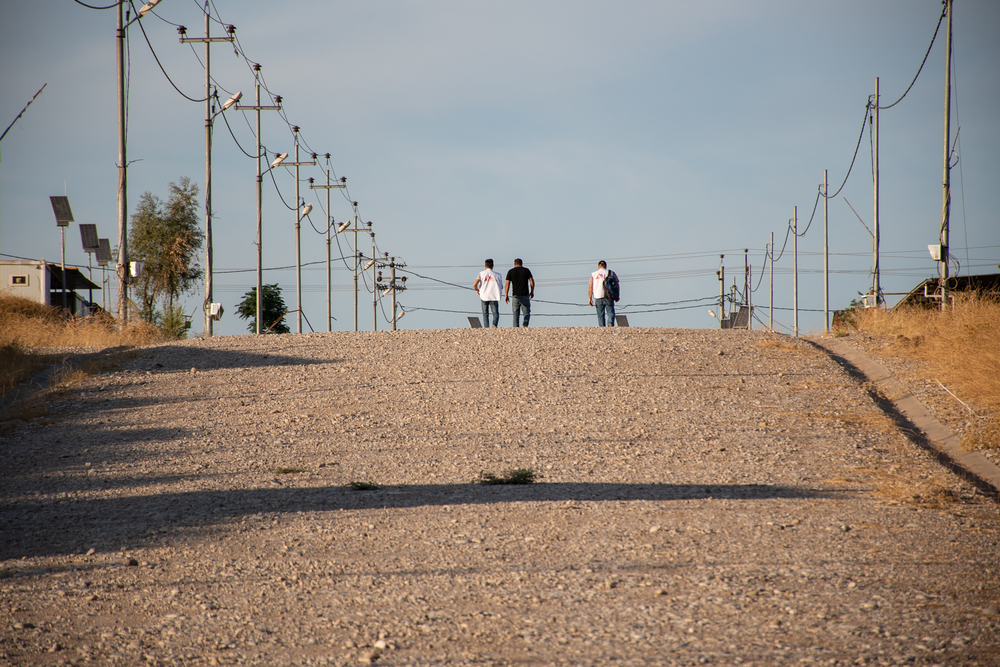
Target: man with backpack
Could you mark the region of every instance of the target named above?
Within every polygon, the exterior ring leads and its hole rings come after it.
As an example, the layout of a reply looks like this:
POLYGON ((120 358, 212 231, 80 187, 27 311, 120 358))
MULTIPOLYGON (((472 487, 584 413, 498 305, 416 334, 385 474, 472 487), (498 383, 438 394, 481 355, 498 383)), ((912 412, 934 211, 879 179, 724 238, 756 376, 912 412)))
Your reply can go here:
POLYGON ((588 289, 588 295, 589 305, 596 306, 598 326, 615 326, 615 303, 620 299, 620 285, 617 275, 612 271, 608 269, 605 261, 601 260, 598 264, 598 270, 591 274, 588 289))
POLYGON ((485 268, 476 278, 473 287, 481 299, 482 307, 483 328, 489 328, 489 311, 492 310, 492 328, 498 328, 499 318, 499 301, 501 294, 501 285, 502 278, 501 274, 493 269, 494 261, 488 258, 485 262, 485 268))

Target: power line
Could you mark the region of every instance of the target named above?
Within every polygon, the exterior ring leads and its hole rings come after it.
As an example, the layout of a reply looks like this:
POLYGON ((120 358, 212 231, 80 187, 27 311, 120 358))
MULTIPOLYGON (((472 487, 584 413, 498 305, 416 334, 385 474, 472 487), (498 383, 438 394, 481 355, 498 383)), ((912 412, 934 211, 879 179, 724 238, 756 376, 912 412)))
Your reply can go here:
MULTIPOLYGON (((190 101, 198 103, 206 101, 206 98, 195 99, 185 94, 172 80, 160 61, 140 20, 134 21, 138 24, 151 53, 165 77, 171 85, 181 96, 190 101)), ((129 0, 129 3, 133 10, 135 9, 134 4, 129 0)))
POLYGON ((947 3, 943 3, 945 7, 942 12, 929 45, 922 61, 913 79, 901 97, 891 104, 887 106, 882 106, 876 107, 880 110, 890 109, 902 101, 916 82, 926 62, 934 43, 942 22, 947 14, 947 3))

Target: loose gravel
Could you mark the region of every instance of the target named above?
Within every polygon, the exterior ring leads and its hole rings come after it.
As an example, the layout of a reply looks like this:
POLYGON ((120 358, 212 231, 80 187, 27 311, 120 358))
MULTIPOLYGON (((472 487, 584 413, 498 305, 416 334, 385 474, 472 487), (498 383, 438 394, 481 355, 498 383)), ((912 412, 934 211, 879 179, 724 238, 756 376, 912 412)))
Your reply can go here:
POLYGON ((995 503, 908 441, 874 405, 860 382, 810 343, 764 332, 663 329, 530 328, 222 337, 135 349, 80 382, 52 390, 43 416, 5 423, 0 450, 0 663, 15 665, 182 665, 847 664, 1000 665, 1000 516, 995 503), (479 485, 475 480, 522 467, 541 476, 531 485, 479 485))

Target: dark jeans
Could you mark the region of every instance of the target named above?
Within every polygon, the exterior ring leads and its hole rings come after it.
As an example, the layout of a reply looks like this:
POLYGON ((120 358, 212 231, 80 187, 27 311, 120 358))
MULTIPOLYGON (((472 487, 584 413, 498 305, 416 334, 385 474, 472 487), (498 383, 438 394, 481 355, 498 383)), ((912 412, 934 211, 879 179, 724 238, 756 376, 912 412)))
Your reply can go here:
POLYGON ((523 326, 528 328, 530 316, 530 300, 528 296, 511 296, 511 301, 513 317, 513 327, 520 327, 521 314, 523 313, 523 326))
POLYGON ((609 326, 613 327, 616 326, 615 321, 615 302, 611 299, 605 298, 594 299, 599 327, 609 326))
POLYGON ((482 308, 482 322, 484 328, 489 328, 489 311, 492 310, 493 318, 493 326, 498 326, 499 320, 499 302, 495 300, 491 301, 481 300, 482 308))

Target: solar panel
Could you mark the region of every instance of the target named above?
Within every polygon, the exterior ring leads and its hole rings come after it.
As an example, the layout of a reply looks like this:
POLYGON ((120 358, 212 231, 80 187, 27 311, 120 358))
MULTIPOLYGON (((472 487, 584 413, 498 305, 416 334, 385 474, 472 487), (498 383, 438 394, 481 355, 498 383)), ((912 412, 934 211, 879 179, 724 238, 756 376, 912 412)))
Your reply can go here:
POLYGON ((67 196, 50 196, 51 203, 57 222, 57 226, 68 226, 70 222, 74 221, 73 216, 67 196))
POLYGON ((84 251, 88 253, 92 253, 97 252, 99 245, 99 241, 97 235, 97 228, 96 224, 81 224, 80 227, 81 238, 84 251))
POLYGON ((99 244, 96 255, 96 258, 100 266, 106 266, 112 259, 110 243, 109 239, 105 238, 103 239, 99 239, 99 244))

